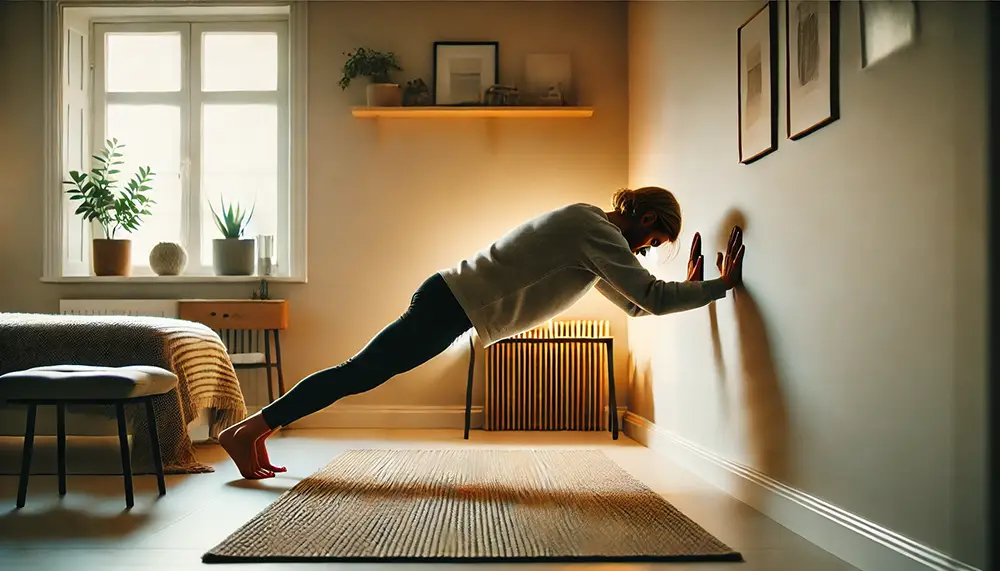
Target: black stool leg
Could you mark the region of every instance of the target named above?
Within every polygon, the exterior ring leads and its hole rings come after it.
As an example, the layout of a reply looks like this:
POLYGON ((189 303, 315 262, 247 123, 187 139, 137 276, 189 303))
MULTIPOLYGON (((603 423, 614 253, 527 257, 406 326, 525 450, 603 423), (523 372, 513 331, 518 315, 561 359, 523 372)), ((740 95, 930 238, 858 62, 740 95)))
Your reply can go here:
POLYGON ((126 504, 128 508, 132 508, 134 505, 134 501, 131 463, 126 424, 125 410, 123 402, 117 402, 116 407, 123 473, 125 488, 126 504))
POLYGON ((283 396, 285 392, 283 377, 282 360, 281 355, 279 330, 273 330, 275 347, 275 363, 277 371, 278 387, 278 391, 279 397, 283 396))
POLYGON ((66 493, 66 442, 65 411, 66 407, 65 403, 57 403, 57 450, 59 495, 63 497, 66 493))
POLYGON ((470 355, 468 376, 466 402, 465 416, 464 439, 468 440, 469 436, 471 420, 471 408, 473 381, 475 354, 474 342, 472 337, 470 334, 470 355))
POLYGON ((152 397, 146 399, 146 409, 148 420, 150 438, 159 491, 160 496, 165 495, 166 491, 161 451, 158 438, 158 434, 153 404, 152 397))
POLYGON ((28 480, 32 456, 37 404, 29 404, 28 409, 24 439, 22 459, 22 464, 18 490, 17 505, 18 508, 23 508, 25 504, 28 480))

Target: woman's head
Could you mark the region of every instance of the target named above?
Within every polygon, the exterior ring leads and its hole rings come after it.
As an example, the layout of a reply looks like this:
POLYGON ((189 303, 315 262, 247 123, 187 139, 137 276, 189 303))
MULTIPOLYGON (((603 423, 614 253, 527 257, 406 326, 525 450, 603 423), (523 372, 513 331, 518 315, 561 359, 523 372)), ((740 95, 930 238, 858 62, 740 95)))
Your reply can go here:
POLYGON ((675 243, 680 235, 682 219, 679 203, 671 192, 661 187, 648 186, 635 189, 622 188, 615 192, 612 199, 614 211, 622 220, 621 229, 633 252, 638 252, 648 247, 656 247, 665 243, 675 243))

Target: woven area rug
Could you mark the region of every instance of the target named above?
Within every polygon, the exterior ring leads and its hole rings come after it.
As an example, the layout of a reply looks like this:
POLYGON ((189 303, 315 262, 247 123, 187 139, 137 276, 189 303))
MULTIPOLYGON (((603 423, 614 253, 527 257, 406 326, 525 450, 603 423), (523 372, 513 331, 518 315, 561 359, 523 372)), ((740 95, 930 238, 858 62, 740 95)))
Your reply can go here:
POLYGON ((204 562, 411 561, 742 561, 741 555, 712 536, 598 450, 371 450, 350 450, 299 483, 202 557, 204 562))

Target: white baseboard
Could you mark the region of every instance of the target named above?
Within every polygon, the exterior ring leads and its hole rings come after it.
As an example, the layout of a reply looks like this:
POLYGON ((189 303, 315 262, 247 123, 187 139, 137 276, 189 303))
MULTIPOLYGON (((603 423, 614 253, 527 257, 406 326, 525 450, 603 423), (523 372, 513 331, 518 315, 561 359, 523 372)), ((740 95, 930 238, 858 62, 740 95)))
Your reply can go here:
POLYGON ((698 476, 755 509, 813 543, 863 571, 979 571, 974 567, 960 562, 941 552, 801 491, 783 484, 752 468, 730 461, 656 425, 645 418, 630 412, 625 415, 625 434, 651 449, 661 453, 698 476), (745 486, 738 485, 742 479, 756 485, 761 493, 749 494, 745 486))
MULTIPOLYGON (((463 429, 465 420, 465 406, 391 406, 334 404, 336 405, 303 418, 291 424, 287 429, 306 428, 357 428, 390 429, 408 428, 415 429, 463 429)), ((483 422, 483 406, 473 406, 471 410, 471 428, 476 429, 481 427, 483 422)))

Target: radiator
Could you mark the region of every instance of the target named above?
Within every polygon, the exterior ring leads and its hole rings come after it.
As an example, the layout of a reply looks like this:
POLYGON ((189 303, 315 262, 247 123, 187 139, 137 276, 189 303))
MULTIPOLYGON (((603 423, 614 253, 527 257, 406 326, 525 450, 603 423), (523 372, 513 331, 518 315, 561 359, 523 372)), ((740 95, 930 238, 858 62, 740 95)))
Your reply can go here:
POLYGON ((174 299, 61 299, 60 303, 60 314, 91 315, 95 316, 108 315, 144 316, 177 318, 179 313, 179 302, 174 299))
POLYGON ((609 395, 609 364, 613 360, 609 321, 601 320, 577 320, 573 321, 554 321, 494 344, 486 350, 484 430, 550 430, 587 431, 606 430, 608 426, 609 395))

